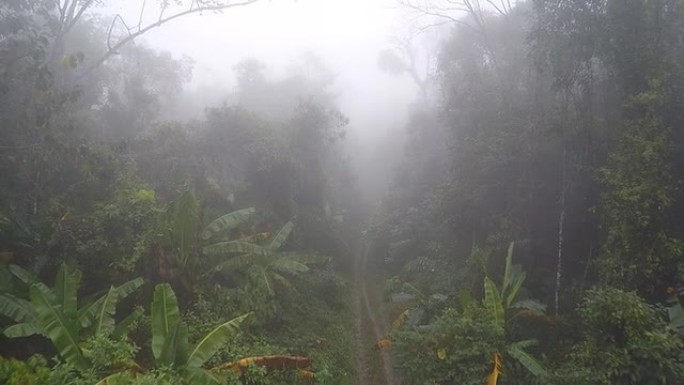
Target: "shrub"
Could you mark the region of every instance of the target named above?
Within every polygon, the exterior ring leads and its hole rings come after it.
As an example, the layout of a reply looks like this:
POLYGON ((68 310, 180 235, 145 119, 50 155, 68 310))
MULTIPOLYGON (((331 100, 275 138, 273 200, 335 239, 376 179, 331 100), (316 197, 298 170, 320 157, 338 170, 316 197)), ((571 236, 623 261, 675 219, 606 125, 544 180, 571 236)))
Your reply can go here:
POLYGON ((635 293, 612 289, 589 291, 578 309, 583 333, 583 341, 575 345, 569 359, 556 374, 556 384, 620 385, 679 384, 684 383, 684 362, 681 355, 683 342, 671 331, 667 328, 664 309, 649 305, 635 293))

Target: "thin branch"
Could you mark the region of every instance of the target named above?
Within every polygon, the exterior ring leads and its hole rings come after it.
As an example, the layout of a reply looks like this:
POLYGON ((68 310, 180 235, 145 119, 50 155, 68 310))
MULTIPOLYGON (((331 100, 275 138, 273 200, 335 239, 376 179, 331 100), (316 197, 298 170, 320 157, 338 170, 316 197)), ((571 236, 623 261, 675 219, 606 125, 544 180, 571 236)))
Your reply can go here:
POLYGON ((77 13, 69 23, 63 33, 65 34, 69 32, 76 24, 86 10, 91 6, 94 1, 95 0, 87 0, 81 7, 78 11, 77 13))
POLYGON ((120 15, 121 14, 117 14, 113 19, 111 24, 108 30, 107 35, 106 44, 107 42, 108 51, 114 50, 113 49, 111 45, 111 36, 117 20, 121 20, 122 25, 123 24, 127 31, 130 37, 130 29, 127 25, 124 20, 120 15))
POLYGON ((446 24, 449 24, 450 22, 449 20, 446 20, 442 21, 428 24, 417 29, 416 34, 420 34, 431 28, 442 26, 446 24))
POLYGON ((69 5, 69 9, 64 20, 67 24, 71 23, 71 21, 76 11, 77 3, 78 5, 78 0, 71 0, 71 4, 69 5))
POLYGON ((496 3, 492 0, 486 0, 488 4, 489 4, 500 14, 505 16, 506 15, 505 6, 504 9, 499 8, 496 3))
MULTIPOLYGON (((438 17, 459 25, 464 26, 470 29, 477 34, 481 32, 465 21, 461 19, 457 19, 447 14, 431 11, 430 9, 418 6, 413 4, 408 1, 400 0, 400 4, 423 14, 430 16, 438 17)), ((470 12, 469 10, 465 12, 470 12)))
POLYGON ((61 0, 55 0, 55 3, 56 7, 60 14, 60 19, 61 21, 62 11, 62 5, 61 0))
MULTIPOLYGON (((191 8, 185 11, 180 12, 162 19, 141 29, 134 33, 130 33, 130 28, 128 35, 113 46, 108 46, 108 50, 97 60, 77 76, 77 80, 82 79, 105 62, 110 57, 115 54, 118 50, 120 48, 152 29, 160 26, 176 19, 190 14, 207 11, 220 11, 226 9, 245 6, 255 3, 260 0, 247 0, 238 3, 222 4, 200 6, 197 8, 191 8)), ((110 33, 111 31, 112 27, 110 27, 110 33)))
POLYGON ((69 0, 64 0, 64 5, 60 4, 60 0, 57 0, 59 5, 60 19, 60 26, 64 25, 65 20, 66 16, 66 10, 69 3, 69 0))
POLYGON ((140 13, 138 25, 137 26, 139 32, 141 29, 142 23, 144 11, 145 10, 146 0, 143 0, 143 4, 142 4, 140 13))

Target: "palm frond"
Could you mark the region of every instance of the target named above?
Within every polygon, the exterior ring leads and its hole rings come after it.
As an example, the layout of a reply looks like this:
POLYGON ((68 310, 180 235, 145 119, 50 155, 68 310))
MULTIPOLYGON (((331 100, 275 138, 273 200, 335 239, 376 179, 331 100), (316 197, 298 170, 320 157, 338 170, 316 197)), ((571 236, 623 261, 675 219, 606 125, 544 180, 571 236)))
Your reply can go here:
POLYGON ((297 261, 292 260, 283 258, 276 258, 268 264, 269 268, 275 271, 287 274, 295 275, 300 273, 304 273, 309 271, 309 267, 304 264, 297 261))
POLYGON ((532 374, 538 377, 544 378, 547 374, 546 370, 537 360, 523 349, 534 345, 538 342, 535 340, 526 340, 524 341, 519 341, 508 346, 507 353, 516 360, 532 374))
POLYGON ((235 228, 243 223, 255 213, 255 209, 251 207, 232 212, 224 215, 216 219, 206 226, 201 233, 201 238, 206 241, 218 235, 235 228))
POLYGON ((294 228, 294 224, 293 221, 287 222, 270 242, 268 248, 273 251, 278 250, 285 242, 294 228))
POLYGON ((246 254, 263 255, 265 256, 274 254, 269 249, 255 244, 238 241, 229 241, 227 242, 220 242, 209 245, 203 248, 203 254, 212 257, 222 257, 235 254, 246 254))

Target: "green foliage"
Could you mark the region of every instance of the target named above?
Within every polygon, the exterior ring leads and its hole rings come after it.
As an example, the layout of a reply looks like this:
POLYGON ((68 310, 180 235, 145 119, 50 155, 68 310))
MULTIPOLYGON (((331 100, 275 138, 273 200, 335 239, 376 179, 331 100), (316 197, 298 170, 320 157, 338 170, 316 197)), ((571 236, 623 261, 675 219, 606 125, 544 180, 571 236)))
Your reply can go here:
POLYGON ((276 286, 280 286, 286 289, 292 289, 293 285, 289 278, 298 276, 309 271, 309 265, 319 264, 328 262, 329 258, 320 255, 294 252, 282 252, 277 250, 285 243, 294 228, 294 223, 289 220, 264 246, 242 241, 231 241, 214 243, 205 247, 202 251, 209 257, 226 259, 214 267, 213 271, 228 274, 242 273, 246 280, 246 285, 239 289, 240 308, 246 311, 254 311, 258 322, 266 321, 274 315, 277 309, 276 294, 276 286))
MULTIPOLYGON (((162 357, 162 353, 165 349, 165 345, 168 345, 172 340, 171 336, 177 331, 180 315, 175 294, 168 284, 163 284, 155 286, 154 297, 151 310, 152 342, 152 350, 155 360, 160 361, 162 357)), ((161 364, 168 364, 165 361, 161 364)))
POLYGON ((92 325, 95 337, 106 338, 115 331, 114 315, 118 300, 130 294, 144 283, 141 279, 135 279, 117 287, 111 287, 107 294, 77 309, 77 292, 81 275, 80 271, 63 264, 57 273, 54 286, 50 288, 38 281, 27 271, 13 264, 10 268, 14 275, 28 285, 28 300, 21 299, 9 294, 0 294, 0 312, 18 323, 4 330, 4 334, 10 338, 22 337, 38 334, 50 339, 61 357, 68 366, 84 372, 90 364, 84 352, 84 348, 81 344, 81 339, 84 328, 92 325))
POLYGON ((605 255, 599 262, 602 276, 605 282, 627 288, 636 288, 649 292, 654 292, 653 284, 658 280, 671 276, 669 267, 682 256, 682 243, 667 235, 665 228, 674 200, 674 190, 671 170, 667 166, 670 150, 666 133, 659 119, 651 117, 640 121, 631 123, 624 128, 618 147, 611 155, 607 166, 601 170, 601 178, 606 188, 603 194, 603 206, 606 230, 605 255))
POLYGON ((61 222, 54 237, 55 241, 59 242, 64 253, 71 256, 85 270, 91 272, 84 277, 86 286, 100 288, 99 282, 129 276, 144 263, 152 243, 156 217, 161 209, 154 190, 133 187, 125 189, 118 189, 112 198, 97 203, 91 212, 84 214, 76 213, 67 213, 61 222), (102 269, 103 263, 108 269, 102 269))
POLYGON ((667 329, 663 309, 649 305, 633 292, 626 292, 616 289, 606 289, 588 292, 578 310, 584 339, 574 347, 568 359, 556 375, 556 384, 637 384, 678 383, 684 380, 684 362, 681 355, 682 342, 674 333, 667 329), (600 361, 596 357, 605 357, 600 361))
POLYGON ((188 340, 188 329, 186 324, 181 321, 175 294, 169 284, 159 284, 155 288, 151 319, 152 329, 152 349, 155 361, 158 367, 168 367, 174 369, 183 380, 193 384, 206 384, 219 383, 222 381, 215 375, 201 367, 225 344, 234 338, 240 329, 241 325, 249 319, 249 313, 233 319, 216 327, 190 348, 188 340))
POLYGON ((500 333, 492 323, 488 311, 480 307, 476 307, 460 312, 449 308, 432 323, 429 331, 410 330, 397 333, 394 347, 398 364, 408 384, 438 383, 483 384, 491 368, 489 363, 494 353, 498 351, 501 338, 500 333), (445 349, 446 355, 443 360, 438 357, 438 349, 445 349))
POLYGON ((200 202, 194 191, 188 189, 180 195, 177 199, 167 206, 164 219, 162 223, 163 230, 161 243, 172 246, 172 253, 175 263, 175 268, 180 271, 190 267, 188 263, 195 263, 198 254, 199 240, 199 229, 201 221, 200 212, 200 202))
POLYGON ((88 369, 95 377, 101 374, 105 375, 112 372, 119 372, 125 369, 134 368, 136 365, 133 359, 139 348, 127 339, 113 339, 101 334, 97 334, 84 342, 84 355, 89 364, 88 369))
POLYGON ((213 237, 224 235, 229 231, 242 224, 255 213, 255 208, 246 208, 229 213, 218 218, 213 221, 202 230, 201 235, 202 239, 206 241, 213 237))
POLYGON ((481 383, 491 370, 491 361, 495 353, 503 355, 503 363, 511 369, 504 371, 503 378, 525 379, 525 371, 540 379, 547 377, 547 371, 542 365, 527 349, 536 345, 537 341, 533 339, 515 340, 516 336, 513 332, 514 318, 523 309, 533 314, 539 309, 541 314, 545 307, 534 300, 517 301, 522 286, 526 276, 520 267, 512 263, 513 245, 511 242, 506 256, 503 283, 500 291, 494 281, 488 277, 484 277, 484 295, 481 306, 464 293, 460 312, 452 308, 448 308, 433 321, 426 325, 408 325, 393 334, 397 342, 394 344, 402 371, 413 385, 427 380, 432 383, 481 383), (513 362, 519 364, 523 370, 519 370, 513 362))
POLYGON ((20 361, 15 359, 0 357, 0 383, 8 385, 36 385, 47 384, 50 377, 50 370, 47 366, 46 360, 40 356, 34 356, 25 361, 20 361))

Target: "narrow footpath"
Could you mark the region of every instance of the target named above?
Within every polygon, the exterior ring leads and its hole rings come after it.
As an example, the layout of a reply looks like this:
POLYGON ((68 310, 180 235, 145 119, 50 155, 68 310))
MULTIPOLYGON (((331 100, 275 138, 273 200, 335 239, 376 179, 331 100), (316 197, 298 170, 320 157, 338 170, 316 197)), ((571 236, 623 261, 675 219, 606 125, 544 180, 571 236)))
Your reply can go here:
POLYGON ((354 266, 355 292, 356 297, 354 305, 356 316, 355 347, 357 372, 356 377, 356 385, 400 385, 394 374, 390 351, 386 349, 378 350, 374 348, 375 342, 385 337, 389 329, 389 325, 384 314, 379 297, 376 292, 373 274, 369 273, 367 260, 370 249, 366 244, 357 248, 356 258, 354 266))

